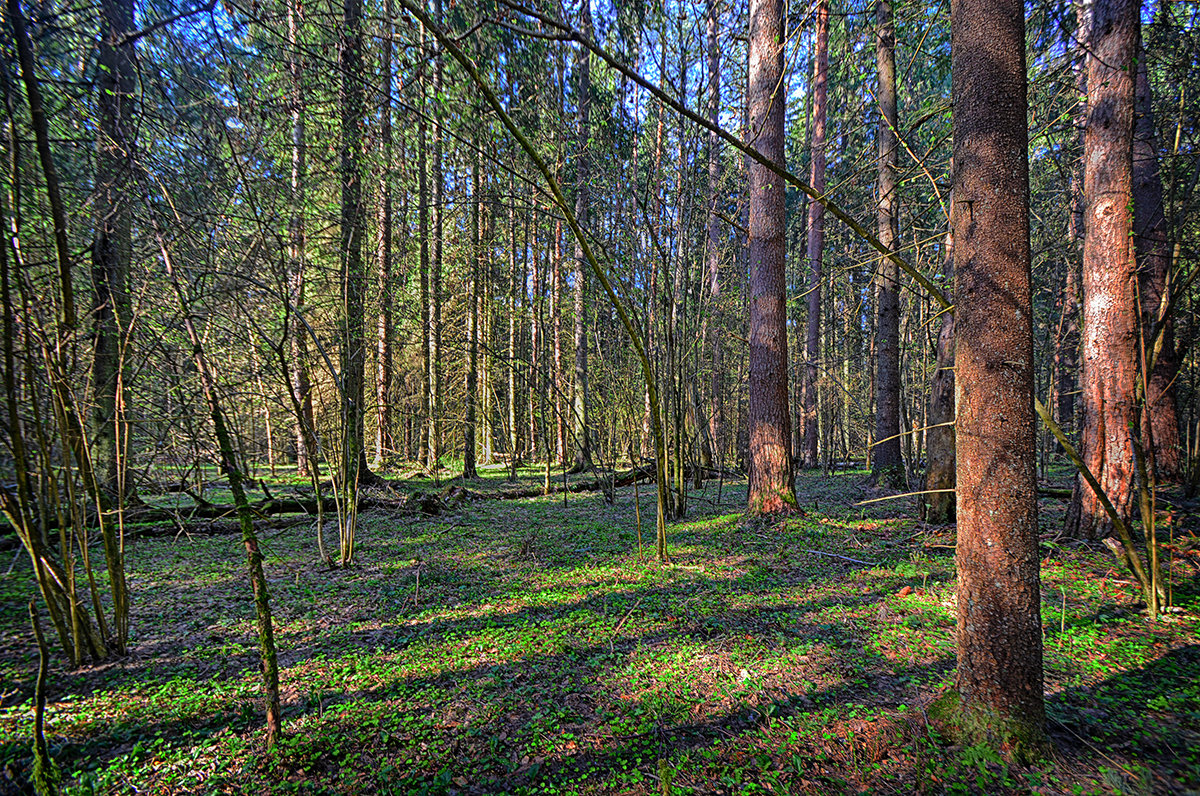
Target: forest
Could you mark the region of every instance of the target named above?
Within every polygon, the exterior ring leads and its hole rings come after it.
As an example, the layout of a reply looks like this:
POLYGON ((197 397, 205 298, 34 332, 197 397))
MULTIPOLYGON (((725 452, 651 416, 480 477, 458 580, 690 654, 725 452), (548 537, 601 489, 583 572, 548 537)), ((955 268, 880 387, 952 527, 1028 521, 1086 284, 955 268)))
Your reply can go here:
POLYGON ((4 0, 0 16, 0 304, 0 793, 658 794, 837 793, 1200 793, 1200 496, 1200 4, 1187 0, 805 0, 4 0))

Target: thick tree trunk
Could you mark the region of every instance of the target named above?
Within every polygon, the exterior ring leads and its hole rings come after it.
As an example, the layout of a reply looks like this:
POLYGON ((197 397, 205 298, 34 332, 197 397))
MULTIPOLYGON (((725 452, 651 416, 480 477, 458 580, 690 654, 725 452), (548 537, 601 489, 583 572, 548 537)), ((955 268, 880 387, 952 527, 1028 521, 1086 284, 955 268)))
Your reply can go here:
MULTIPOLYGON (((1137 255, 1139 288, 1147 361, 1152 357, 1160 310, 1167 300, 1171 254, 1163 205, 1163 185, 1160 175, 1149 81, 1144 50, 1140 50, 1136 86, 1136 113, 1132 162, 1132 185, 1134 208, 1134 232, 1137 255)), ((1152 452, 1157 476, 1166 481, 1176 481, 1182 476, 1181 449, 1176 401, 1176 386, 1180 363, 1176 350, 1173 317, 1166 317, 1161 328, 1160 352, 1151 371, 1142 420, 1143 440, 1146 450, 1152 452)))
POLYGON ((118 409, 122 390, 122 326, 129 322, 128 272, 132 250, 132 217, 130 181, 134 155, 131 125, 136 76, 134 44, 123 39, 135 29, 132 0, 103 0, 96 84, 99 119, 96 158, 96 218, 92 248, 92 278, 94 289, 93 321, 94 335, 92 378, 93 401, 89 424, 94 472, 102 495, 116 503, 126 485, 121 485, 118 464, 128 454, 128 430, 119 427, 118 409))
MULTIPOLYGON (((1133 424, 1138 321, 1136 260, 1132 236, 1132 152, 1135 69, 1134 58, 1138 37, 1137 3, 1132 0, 1094 0, 1088 60, 1088 111, 1084 151, 1084 191, 1087 203, 1083 271, 1083 370, 1081 386, 1084 413, 1082 435, 1083 459, 1121 516, 1127 517, 1132 509, 1134 466, 1133 424)), ((1112 525, 1092 489, 1078 476, 1066 526, 1067 534, 1081 538, 1102 538, 1112 533, 1112 525)))
POLYGON ((392 369, 392 350, 390 340, 392 324, 392 305, 391 286, 393 205, 391 182, 393 142, 392 125, 392 25, 393 14, 391 0, 385 0, 384 26, 380 65, 382 81, 380 140, 382 167, 379 190, 377 261, 378 311, 376 334, 376 410, 375 461, 377 467, 381 467, 394 448, 390 394, 392 369))
MULTIPOLYGON (((873 478, 878 484, 897 488, 905 485, 905 471, 901 452, 900 425, 899 308, 899 273, 897 265, 888 258, 880 258, 877 267, 876 294, 876 372, 875 385, 876 407, 875 440, 872 459, 873 478)), ((899 208, 896 171, 898 159, 895 58, 895 31, 890 0, 877 0, 876 47, 878 70, 878 101, 880 113, 878 140, 879 161, 877 223, 879 241, 890 250, 897 246, 899 208)))
MULTIPOLYGON (((429 105, 426 93, 424 72, 419 79, 422 111, 418 116, 418 165, 418 187, 419 199, 418 212, 420 308, 421 362, 419 416, 418 462, 423 466, 431 465, 429 454, 431 444, 431 405, 430 386, 431 382, 430 287, 430 251, 428 147, 429 139, 426 117, 429 105)), ((421 40, 423 50, 425 43, 425 32, 422 27, 421 40)))
MULTIPOLYGON (((574 308, 575 376, 572 419, 574 426, 572 471, 578 472, 591 467, 591 447, 588 425, 587 287, 588 271, 581 245, 576 241, 574 253, 574 308)), ((576 185, 575 216, 581 229, 587 230, 590 201, 590 154, 589 150, 591 85, 589 67, 590 54, 581 44, 577 60, 578 94, 578 113, 576 137, 576 185)), ((585 0, 581 12, 581 31, 590 39, 592 30, 590 0, 585 0)))
MULTIPOLYGON (((442 452, 442 412, 443 408, 441 351, 442 347, 442 293, 444 214, 444 185, 442 141, 444 66, 440 53, 435 56, 433 75, 433 123, 431 154, 432 177, 431 196, 433 219, 433 231, 430 285, 430 402, 429 463, 437 478, 442 452)), ((434 0, 434 18, 439 26, 443 23, 443 0, 434 0)))
MULTIPOLYGON (((816 201, 810 201, 808 208, 808 231, 807 258, 809 262, 808 307, 806 335, 806 364, 804 372, 804 394, 803 417, 804 422, 803 467, 812 468, 818 466, 818 424, 817 401, 818 363, 820 342, 822 260, 824 244, 824 207, 816 201)), ((810 184, 817 193, 825 192, 826 170, 825 155, 828 77, 829 0, 819 0, 816 12, 816 20, 811 145, 810 184)))
POLYGON ((972 741, 995 744, 1019 757, 1042 752, 1044 718, 1033 397, 1034 377, 1030 264, 1024 8, 1020 0, 956 0, 952 3, 954 168, 953 202, 956 334, 958 579, 957 688, 960 727, 972 741))
POLYGON ((366 481, 373 477, 367 465, 364 438, 365 308, 366 276, 363 258, 363 240, 365 236, 365 214, 362 198, 363 171, 362 126, 365 111, 362 54, 362 0, 343 0, 343 28, 340 41, 339 66, 341 76, 340 97, 341 144, 340 161, 341 201, 339 244, 341 263, 343 318, 341 354, 341 387, 342 441, 341 478, 344 484, 366 481))
MULTIPOLYGON (((794 510, 796 504, 791 444, 787 357, 785 289, 785 193, 782 181, 757 161, 749 167, 749 473, 748 512, 754 516, 794 510)), ((783 60, 785 33, 782 0, 750 0, 749 139, 758 150, 780 166, 784 164, 784 109, 787 93, 783 60)))

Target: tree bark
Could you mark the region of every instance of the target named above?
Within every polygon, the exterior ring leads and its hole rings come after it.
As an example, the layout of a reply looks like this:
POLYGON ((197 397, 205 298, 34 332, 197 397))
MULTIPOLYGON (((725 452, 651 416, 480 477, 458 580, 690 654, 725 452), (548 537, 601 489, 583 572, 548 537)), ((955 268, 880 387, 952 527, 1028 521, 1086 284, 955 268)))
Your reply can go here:
POLYGON ((478 384, 479 316, 478 308, 479 294, 480 259, 482 255, 481 220, 480 162, 478 128, 473 134, 472 176, 471 237, 472 244, 468 282, 468 358, 464 399, 464 454, 463 479, 478 479, 475 453, 476 395, 478 384))
MULTIPOLYGON (((756 161, 749 166, 749 473, 748 512, 755 516, 795 510, 796 503, 792 457, 788 383, 785 290, 785 192, 782 180, 756 161)), ((787 94, 783 58, 785 32, 782 0, 750 0, 749 131, 752 145, 778 165, 784 165, 784 107, 787 94)))
MULTIPOLYGON (((428 147, 429 139, 426 117, 429 104, 426 94, 424 69, 420 78, 421 111, 418 115, 418 189, 419 195, 418 218, 419 253, 421 362, 419 418, 418 461, 423 466, 429 466, 431 406, 430 386, 431 382, 430 289, 430 252, 428 147)), ((423 50, 426 42, 424 27, 422 27, 421 40, 423 50)))
MULTIPOLYGON (((890 258, 880 258, 877 268, 876 293, 876 376, 875 381, 876 413, 875 440, 872 459, 873 478, 877 484, 898 488, 905 485, 905 473, 901 451, 900 426, 899 307, 899 273, 897 265, 890 258)), ((895 31, 890 0, 876 0, 876 47, 878 70, 878 101, 880 112, 878 143, 879 160, 877 222, 879 241, 893 251, 898 243, 898 223, 899 209, 896 172, 898 155, 895 67, 895 31)))
POLYGON ((391 0, 385 0, 380 65, 382 81, 380 140, 382 167, 379 189, 377 259, 378 313, 376 333, 376 414, 375 461, 377 467, 381 467, 394 448, 390 394, 391 389, 392 351, 390 338, 392 325, 392 298, 391 294, 393 201, 391 184, 393 144, 392 117, 392 28, 393 12, 391 0))
MULTIPOLYGON (((820 345, 822 259, 824 244, 824 206, 810 199, 807 220, 808 229, 807 258, 809 262, 808 307, 806 335, 806 364, 803 374, 804 380, 803 397, 804 440, 802 453, 803 467, 812 468, 818 466, 818 424, 817 401, 818 362, 820 345)), ((825 157, 828 73, 829 0, 818 0, 816 17, 811 146, 810 184, 817 193, 825 193, 826 161, 825 157)))
MULTIPOLYGON (((717 214, 720 210, 721 156, 720 139, 714 131, 708 131, 708 187, 710 208, 707 230, 706 265, 710 305, 708 332, 712 372, 710 383, 709 435, 713 454, 719 462, 724 448, 724 386, 722 336, 718 328, 721 318, 720 312, 721 288, 720 274, 722 226, 723 222, 717 214)), ((718 123, 720 107, 720 54, 718 46, 718 0, 708 0, 707 16, 708 98, 708 115, 714 126, 718 123)))
MULTIPOLYGON (((576 241, 574 253, 574 303, 575 381, 572 419, 574 426, 572 471, 579 472, 591 467, 591 447, 588 424, 588 369, 587 342, 587 267, 582 246, 576 241)), ((578 110, 576 148, 576 182, 575 215, 581 229, 587 230, 590 201, 590 154, 589 150, 591 81, 589 68, 590 54, 587 48, 580 45, 577 59, 578 95, 578 110)), ((590 39, 592 30, 590 0, 584 0, 581 12, 581 31, 590 39)))
POLYGON ((1021 0, 953 0, 953 212, 956 326, 958 582, 957 685, 959 727, 971 741, 994 744, 1021 758, 1042 752, 1044 718, 1033 397, 1034 379, 1030 261, 1027 108, 1024 18, 1021 0))
MULTIPOLYGON (((942 316, 936 351, 936 367, 931 386, 926 436, 927 444, 927 467, 924 488, 930 492, 925 497, 925 521, 931 524, 949 524, 955 521, 955 493, 940 490, 954 490, 956 485, 955 406, 955 319, 953 311, 945 311, 942 316)), ((954 269, 953 222, 946 233, 944 269, 945 284, 952 284, 954 269)), ((954 208, 954 198, 952 194, 949 205, 954 208)))
MULTIPOLYGON (((1128 518, 1133 502, 1134 448, 1131 430, 1135 422, 1134 392, 1137 373, 1135 358, 1138 325, 1137 274, 1131 207, 1135 56, 1138 34, 1137 3, 1132 0, 1094 0, 1088 59, 1088 111, 1084 150, 1084 191, 1087 205, 1083 269, 1083 357, 1081 387, 1084 413, 1082 435, 1083 459, 1120 515, 1128 518)), ((1080 476, 1076 478, 1075 495, 1067 515, 1066 532, 1078 538, 1104 538, 1113 532, 1112 525, 1097 497, 1080 476)))
POLYGON ((1160 308, 1167 302, 1170 279, 1171 254, 1163 203, 1163 186, 1160 174, 1150 87, 1144 49, 1139 48, 1132 164, 1132 184, 1134 211, 1134 235, 1138 266, 1138 281, 1147 358, 1151 359, 1155 332, 1161 336, 1160 352, 1151 370, 1142 419, 1142 433, 1145 449, 1152 452, 1157 477, 1165 481, 1177 482, 1182 475, 1181 450, 1176 399, 1176 387, 1180 364, 1175 343, 1175 325, 1173 316, 1164 318, 1158 333, 1160 308))
MULTIPOLYGON (((431 196, 433 220, 433 232, 430 283, 430 402, 430 440, 429 462, 436 478, 439 470, 442 444, 442 429, 441 420, 443 406, 441 349, 442 345, 442 292, 444 216, 444 181, 442 147, 443 132, 442 95, 444 80, 444 65, 440 52, 434 57, 433 90, 432 172, 431 196)), ((434 18, 437 25, 443 24, 443 0, 434 0, 434 18)))

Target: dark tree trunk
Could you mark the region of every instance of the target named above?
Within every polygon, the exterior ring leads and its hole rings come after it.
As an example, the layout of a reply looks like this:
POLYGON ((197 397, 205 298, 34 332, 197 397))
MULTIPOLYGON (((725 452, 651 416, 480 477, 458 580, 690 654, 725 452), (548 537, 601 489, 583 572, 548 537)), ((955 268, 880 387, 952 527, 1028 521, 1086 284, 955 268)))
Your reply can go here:
POLYGON ((118 463, 128 452, 128 446, 119 444, 129 433, 118 427, 119 394, 122 388, 122 325, 129 322, 128 274, 132 248, 132 217, 130 181, 134 155, 131 125, 136 77, 134 44, 123 39, 135 29, 132 0, 103 0, 96 84, 99 119, 96 159, 96 218, 92 251, 92 279, 95 290, 93 312, 94 341, 92 371, 93 402, 89 425, 94 471, 101 494, 116 503, 120 490, 118 463))
POLYGON ((1163 205, 1163 187, 1159 167, 1150 89, 1144 50, 1140 50, 1136 87, 1136 115, 1133 145, 1132 184, 1134 207, 1134 232, 1138 266, 1139 292, 1142 308, 1142 327, 1145 338, 1147 361, 1152 357, 1155 333, 1161 336, 1158 358, 1151 370, 1143 416, 1143 440, 1146 450, 1152 452, 1157 476, 1166 481, 1178 481, 1182 474, 1181 450, 1176 401, 1176 386, 1180 363, 1176 350, 1173 317, 1165 317, 1158 333, 1160 309, 1167 300, 1171 256, 1163 205))
POLYGON ((1020 757, 1042 751, 1044 718, 1033 397, 1034 379, 1029 229, 1024 8, 1020 0, 956 0, 952 3, 954 168, 953 202, 956 328, 958 584, 957 681, 960 727, 972 741, 997 745, 1020 757))
MULTIPOLYGON (((1131 210, 1132 150, 1135 72, 1134 58, 1138 37, 1138 4, 1132 0, 1094 0, 1088 59, 1088 110, 1084 150, 1084 189, 1086 204, 1083 274, 1083 323, 1081 392, 1084 412, 1082 434, 1083 459, 1119 513, 1127 518, 1132 508, 1134 468, 1133 428, 1135 419, 1134 395, 1137 372, 1135 360, 1138 325, 1136 257, 1132 240, 1133 222, 1131 210)), ((1104 538, 1114 530, 1094 491, 1078 476, 1066 526, 1067 534, 1080 538, 1104 538)))
POLYGON ((478 479, 475 453, 476 397, 478 381, 479 317, 478 307, 481 248, 481 213, 482 195, 480 189, 480 162, 478 133, 477 129, 473 138, 472 172, 471 235, 472 248, 470 256, 470 270, 468 278, 468 365, 465 379, 464 410, 464 454, 463 479, 478 479))
POLYGON ((343 28, 340 42, 339 65, 341 76, 341 143, 340 164, 341 200, 339 250, 341 261, 343 320, 341 356, 342 457, 341 474, 344 483, 368 481, 373 477, 367 465, 364 438, 364 376, 366 356, 364 310, 366 276, 363 258, 363 242, 366 224, 362 196, 363 172, 362 127, 364 116, 364 87, 362 57, 362 0, 343 0, 343 28))
MULTIPOLYGON (((804 468, 812 468, 818 466, 818 438, 817 389, 820 340, 822 261, 824 243, 824 207, 816 201, 810 201, 808 209, 808 232, 807 255, 810 269, 806 339, 806 366, 804 372, 803 404, 804 438, 802 455, 804 468)), ((814 74, 812 118, 810 184, 817 193, 825 193, 826 165, 825 153, 828 79, 829 0, 819 0, 816 12, 816 51, 814 59, 814 74)))
MULTIPOLYGON (((431 382, 430 289, 430 270, 429 181, 427 152, 429 143, 428 126, 426 119, 429 105, 426 94, 424 73, 419 79, 422 111, 418 116, 418 165, 418 189, 419 197, 418 212, 420 308, 421 362, 419 416, 418 420, 420 429, 417 454, 419 463, 425 466, 431 464, 429 457, 430 444, 431 408, 430 386, 431 382)), ((424 50, 425 33, 422 27, 421 43, 424 50)))
MULTIPOLYGON (((901 452, 900 425, 899 304, 899 274, 897 265, 888 258, 881 258, 877 266, 876 331, 876 375, 875 384, 876 406, 875 443, 872 459, 873 478, 880 486, 901 487, 905 485, 905 471, 901 452)), ((877 218, 879 241, 889 249, 894 249, 898 241, 898 221, 899 209, 896 172, 898 151, 895 70, 895 33, 890 0, 877 0, 876 41, 878 72, 878 99, 880 114, 878 141, 879 161, 877 218)))
POLYGON ((392 26, 393 13, 391 0, 385 0, 383 41, 380 62, 382 85, 380 137, 382 172, 379 184, 378 234, 377 257, 378 313, 376 335, 376 410, 377 420, 375 446, 375 466, 382 466, 394 448, 390 394, 391 387, 392 353, 390 338, 392 323, 392 306, 391 285, 393 204, 391 182, 393 142, 392 123, 392 26))
MULTIPOLYGON (((785 289, 785 193, 783 181, 764 166, 754 161, 749 168, 749 473, 748 512, 754 516, 789 511, 796 507, 792 456, 788 382, 785 289)), ((751 143, 774 163, 784 166, 784 106, 787 93, 784 75, 784 17, 782 0, 750 0, 749 130, 751 143)))
MULTIPOLYGON (((953 311, 944 311, 937 342, 936 360, 937 364, 932 381, 929 405, 927 437, 927 465, 925 487, 930 493, 925 496, 925 521, 931 524, 947 524, 955 521, 955 493, 940 490, 954 490, 956 485, 955 406, 955 317, 953 311)), ((954 272, 953 224, 945 237, 944 276, 947 284, 951 284, 954 272)), ((954 198, 952 194, 950 205, 954 208, 954 198)))
MULTIPOLYGON (((443 272, 444 196, 445 183, 443 169, 442 142, 444 66, 440 52, 434 57, 433 84, 433 121, 431 156, 432 177, 431 196, 433 219, 433 232, 430 283, 430 371, 430 414, 429 463, 437 478, 442 452, 442 412, 443 408, 441 351, 442 347, 442 279, 443 272)), ((443 0, 434 0, 434 17, 438 25, 443 24, 443 0)))

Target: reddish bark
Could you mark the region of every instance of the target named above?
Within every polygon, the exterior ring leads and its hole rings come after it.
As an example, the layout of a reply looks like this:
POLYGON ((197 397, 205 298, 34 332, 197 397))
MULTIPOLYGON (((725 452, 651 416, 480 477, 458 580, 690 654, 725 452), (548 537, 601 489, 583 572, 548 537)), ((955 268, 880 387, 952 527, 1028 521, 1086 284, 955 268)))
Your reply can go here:
MULTIPOLYGON (((785 188, 783 180, 755 161, 749 168, 749 477, 748 510, 753 516, 791 510, 796 504, 791 452, 791 425, 788 401, 785 284, 785 188)), ((782 0, 750 0, 749 116, 751 144, 775 163, 784 165, 784 108, 786 93, 783 68, 784 20, 782 0)))
MULTIPOLYGON (((802 454, 803 466, 807 468, 817 467, 818 461, 817 385, 820 338, 822 259, 824 243, 824 207, 816 201, 810 201, 808 208, 808 236, 807 255, 810 267, 806 337, 806 366, 804 370, 803 405, 804 440, 802 454)), ((814 59, 810 184, 817 193, 825 192, 826 170, 825 150, 827 105, 829 13, 829 0, 819 0, 816 12, 816 48, 814 59)))
POLYGON ((1020 0, 952 0, 954 165, 953 208, 956 327, 957 453, 957 631, 959 726, 970 739, 994 744, 1020 755, 1042 747, 1044 722, 1033 396, 1034 374, 1030 264, 1024 8, 1020 0))

